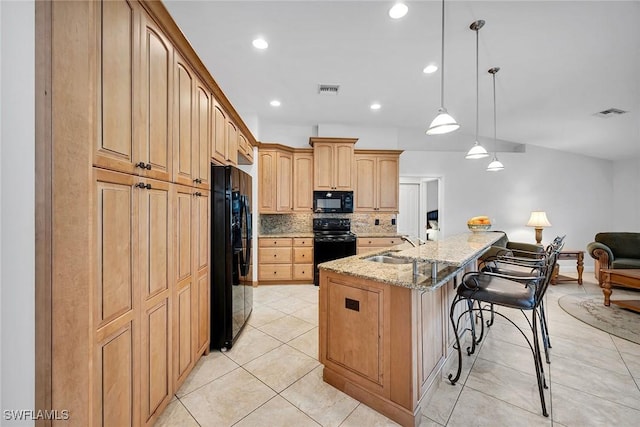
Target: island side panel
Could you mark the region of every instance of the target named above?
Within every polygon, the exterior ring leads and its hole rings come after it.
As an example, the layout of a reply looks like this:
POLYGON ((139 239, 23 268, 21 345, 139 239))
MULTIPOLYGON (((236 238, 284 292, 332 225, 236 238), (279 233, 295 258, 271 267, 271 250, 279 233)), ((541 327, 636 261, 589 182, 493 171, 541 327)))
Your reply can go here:
POLYGON ((320 274, 319 346, 320 362, 324 365, 323 380, 404 426, 417 426, 421 416, 420 408, 416 404, 417 400, 414 373, 416 369, 412 321, 412 290, 352 276, 331 272, 321 269, 320 274), (353 310, 354 302, 347 302, 347 298, 356 299, 356 295, 361 295, 359 302, 360 312, 353 310), (370 366, 373 361, 379 364, 379 376, 373 375, 370 366), (357 339, 356 330, 365 331, 361 339, 362 343, 350 342, 357 339), (377 313, 370 307, 373 300, 377 309, 377 313), (377 347, 371 344, 377 339, 377 347), (351 325, 346 322, 360 324, 351 325))

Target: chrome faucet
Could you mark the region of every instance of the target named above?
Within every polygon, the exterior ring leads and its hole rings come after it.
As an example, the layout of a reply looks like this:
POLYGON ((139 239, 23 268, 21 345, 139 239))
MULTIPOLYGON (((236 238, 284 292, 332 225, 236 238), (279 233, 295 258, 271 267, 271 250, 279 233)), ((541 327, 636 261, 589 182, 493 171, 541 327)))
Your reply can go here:
MULTIPOLYGON (((401 236, 401 239, 409 243, 414 247, 418 246, 410 239, 406 236, 401 236)), ((426 243, 425 241, 419 238, 416 238, 417 242, 418 240, 418 245, 422 245, 426 243)))

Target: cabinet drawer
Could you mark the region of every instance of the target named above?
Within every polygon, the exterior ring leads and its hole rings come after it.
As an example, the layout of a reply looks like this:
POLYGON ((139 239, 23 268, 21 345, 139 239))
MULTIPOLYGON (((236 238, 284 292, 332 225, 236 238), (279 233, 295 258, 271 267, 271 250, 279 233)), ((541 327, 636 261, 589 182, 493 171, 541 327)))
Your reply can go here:
POLYGON ((286 265, 284 264, 260 264, 258 271, 258 279, 261 281, 292 280, 292 271, 291 264, 286 265))
POLYGON ((293 280, 308 280, 313 281, 313 264, 297 264, 293 266, 293 280))
POLYGON ((292 245, 292 238, 259 238, 259 247, 286 247, 292 245))
POLYGON ((292 263, 292 247, 264 247, 259 249, 259 255, 258 259, 260 264, 265 263, 292 263))
POLYGON ((311 237, 307 238, 294 238, 293 241, 293 246, 312 247, 313 245, 313 239, 314 238, 311 237))
POLYGON ((365 238, 358 238, 357 243, 358 246, 367 247, 385 247, 397 245, 403 242, 400 237, 372 237, 368 238, 364 237, 365 238))
POLYGON ((313 248, 309 247, 293 247, 294 263, 296 264, 309 263, 313 263, 313 248))
POLYGON ((356 252, 357 255, 363 254, 370 253, 382 250, 388 248, 388 246, 381 247, 367 246, 358 246, 356 252))

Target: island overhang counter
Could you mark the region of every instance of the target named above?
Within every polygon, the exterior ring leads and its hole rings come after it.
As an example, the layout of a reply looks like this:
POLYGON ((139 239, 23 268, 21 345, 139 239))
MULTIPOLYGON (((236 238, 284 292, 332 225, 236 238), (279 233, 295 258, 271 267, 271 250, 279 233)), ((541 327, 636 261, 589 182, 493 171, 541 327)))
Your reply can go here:
POLYGON ((452 351, 452 345, 455 339, 449 324, 449 305, 455 294, 454 284, 458 283, 464 273, 476 269, 478 259, 487 248, 500 239, 501 233, 486 232, 461 234, 415 247, 407 244, 378 252, 344 258, 320 264, 319 315, 319 360, 324 365, 323 380, 404 426, 418 426, 422 413, 420 403, 429 395, 430 389, 452 351), (374 261, 376 255, 406 261, 398 264, 374 261))

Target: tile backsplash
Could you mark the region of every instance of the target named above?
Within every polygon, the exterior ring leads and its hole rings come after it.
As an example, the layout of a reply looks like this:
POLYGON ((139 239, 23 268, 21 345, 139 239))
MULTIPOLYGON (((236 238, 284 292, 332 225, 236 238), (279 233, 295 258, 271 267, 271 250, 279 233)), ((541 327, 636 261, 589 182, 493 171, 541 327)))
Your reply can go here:
POLYGON ((259 234, 265 234, 288 233, 305 232, 304 233, 312 232, 313 218, 330 217, 351 218, 351 231, 356 234, 361 233, 393 233, 397 232, 397 225, 392 224, 392 219, 396 219, 396 214, 382 213, 370 213, 365 214, 361 213, 345 214, 311 214, 302 213, 298 214, 259 214, 259 234), (379 219, 379 225, 375 225, 375 219, 379 219))

